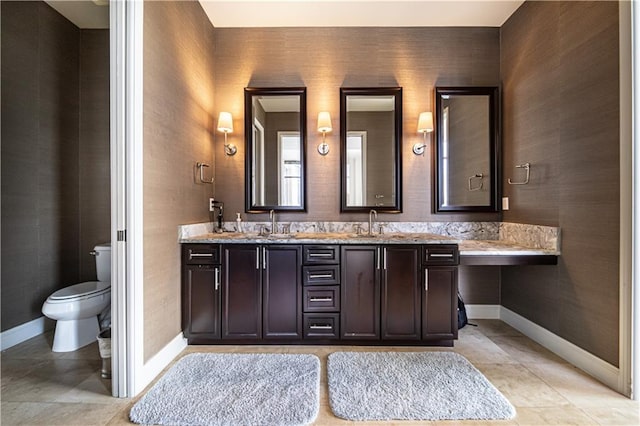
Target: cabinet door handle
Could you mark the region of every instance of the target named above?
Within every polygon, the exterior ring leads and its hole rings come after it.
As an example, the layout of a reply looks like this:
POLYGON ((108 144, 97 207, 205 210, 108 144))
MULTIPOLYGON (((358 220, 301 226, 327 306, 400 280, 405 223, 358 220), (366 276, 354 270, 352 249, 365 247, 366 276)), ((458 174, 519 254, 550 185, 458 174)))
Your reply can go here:
POLYGON ((220 286, 220 270, 219 268, 215 268, 215 291, 218 291, 220 286))
POLYGON ((330 302, 333 300, 332 297, 313 297, 308 300, 311 302, 330 302))
POLYGON ((256 269, 260 269, 260 256, 259 247, 256 247, 256 269))
POLYGON ((429 281, 428 271, 429 270, 425 269, 425 292, 427 292, 428 291, 429 281))
POLYGON ((429 254, 429 257, 438 258, 453 258, 453 254, 449 253, 448 254, 444 253, 432 253, 434 254, 429 254))
POLYGON ((315 274, 313 275, 309 275, 310 280, 311 279, 328 278, 333 278, 333 275, 331 274, 315 274))
POLYGON ((333 327, 331 325, 314 324, 309 326, 310 329, 314 329, 331 330, 333 327))
POLYGON ((333 257, 333 254, 331 253, 309 253, 308 256, 311 257, 333 257))
POLYGON ((383 267, 385 271, 387 268, 387 249, 385 246, 383 249, 383 267))
POLYGON ((263 268, 265 271, 267 266, 266 257, 266 249, 267 248, 263 247, 262 252, 263 268))
POLYGON ((196 258, 213 257, 213 253, 192 253, 190 250, 189 255, 190 259, 196 258))
POLYGON ((376 267, 379 271, 380 267, 380 247, 376 248, 377 261, 376 262, 376 267))

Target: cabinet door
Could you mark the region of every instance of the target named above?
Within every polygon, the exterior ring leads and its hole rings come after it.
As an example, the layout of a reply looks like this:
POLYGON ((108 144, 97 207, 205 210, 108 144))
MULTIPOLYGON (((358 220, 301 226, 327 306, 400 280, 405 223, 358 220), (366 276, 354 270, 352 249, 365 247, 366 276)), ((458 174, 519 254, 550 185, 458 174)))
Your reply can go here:
POLYGON ((187 265, 184 270, 185 287, 184 302, 184 331, 190 343, 202 339, 219 339, 221 330, 220 319, 220 266, 198 265, 187 265))
POLYGON ((256 245, 223 245, 223 286, 222 297, 223 301, 222 310, 222 339, 260 339, 262 334, 261 273, 262 269, 260 247, 256 245))
POLYGON ((341 322, 340 331, 342 339, 380 339, 380 248, 376 246, 341 246, 341 322))
POLYGON ((425 340, 456 339, 458 334, 457 325, 457 267, 436 266, 438 267, 429 267, 424 270, 423 315, 422 333, 425 340))
POLYGON ((382 258, 383 270, 382 281, 381 317, 381 329, 382 339, 397 340, 419 340, 421 336, 421 293, 420 289, 421 263, 421 246, 397 246, 383 246, 382 258))
POLYGON ((279 245, 275 246, 262 246, 263 262, 263 338, 281 338, 302 339, 302 315, 301 311, 302 297, 301 267, 302 263, 302 246, 290 245, 279 245))

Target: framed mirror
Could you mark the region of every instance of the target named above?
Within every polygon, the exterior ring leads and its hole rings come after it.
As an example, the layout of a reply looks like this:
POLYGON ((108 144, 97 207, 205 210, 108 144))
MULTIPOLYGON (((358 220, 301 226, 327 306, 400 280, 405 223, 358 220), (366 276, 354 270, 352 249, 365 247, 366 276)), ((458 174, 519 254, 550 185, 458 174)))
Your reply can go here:
POLYGON ((498 118, 498 87, 436 87, 435 92, 436 117, 435 182, 435 212, 497 212, 499 191, 498 165, 499 147, 498 118))
POLYGON ((386 212, 401 212, 402 208, 401 146, 402 124, 402 88, 340 88, 340 115, 341 171, 341 212, 365 212, 373 209, 386 212))
POLYGON ((274 211, 306 211, 305 171, 306 163, 306 88, 245 88, 245 208, 246 212, 274 211))

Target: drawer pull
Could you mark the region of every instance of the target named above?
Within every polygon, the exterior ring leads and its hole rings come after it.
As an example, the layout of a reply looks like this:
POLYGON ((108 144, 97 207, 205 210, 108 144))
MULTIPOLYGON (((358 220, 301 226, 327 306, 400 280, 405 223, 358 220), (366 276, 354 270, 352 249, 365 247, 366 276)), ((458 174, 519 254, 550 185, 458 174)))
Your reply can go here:
POLYGON ((447 254, 443 253, 435 253, 433 254, 429 254, 429 257, 440 258, 453 258, 454 255, 450 253, 447 254))
POLYGON ((332 257, 335 255, 332 253, 309 253, 309 257, 332 257))
POLYGON ((334 299, 331 297, 313 297, 308 300, 311 302, 330 302, 334 299))
POLYGON ((329 278, 333 278, 333 274, 312 274, 314 275, 309 275, 309 278, 312 279, 329 278))
POLYGON ((213 257, 213 253, 191 253, 190 251, 190 258, 203 257, 213 257))
POLYGON ((330 325, 326 324, 313 324, 308 327, 311 329, 331 330, 333 327, 330 325))

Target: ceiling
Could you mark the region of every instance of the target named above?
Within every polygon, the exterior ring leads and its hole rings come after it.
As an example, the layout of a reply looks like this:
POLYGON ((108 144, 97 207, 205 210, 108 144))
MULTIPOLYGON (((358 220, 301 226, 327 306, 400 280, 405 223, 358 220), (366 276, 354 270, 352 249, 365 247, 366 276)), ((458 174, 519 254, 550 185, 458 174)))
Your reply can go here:
POLYGON ((79 28, 84 29, 103 29, 109 27, 109 13, 108 0, 77 0, 71 1, 49 0, 44 1, 79 28))
MULTIPOLYGON (((331 27, 335 26, 362 27, 374 26, 379 27, 467 26, 500 27, 523 2, 523 0, 406 0, 401 1, 361 0, 338 1, 334 0, 282 0, 278 1, 266 0, 199 0, 210 21, 216 28, 243 27, 331 27)), ((48 0, 48 4, 80 28, 108 28, 109 24, 108 0, 76 0, 72 1, 48 0)))
POLYGON ((384 1, 378 0, 351 0, 347 1, 325 0, 283 0, 279 1, 265 0, 199 0, 210 21, 216 28, 235 27, 333 27, 337 26, 358 27, 382 27, 465 26, 500 27, 524 1, 520 0, 425 0, 384 1))

